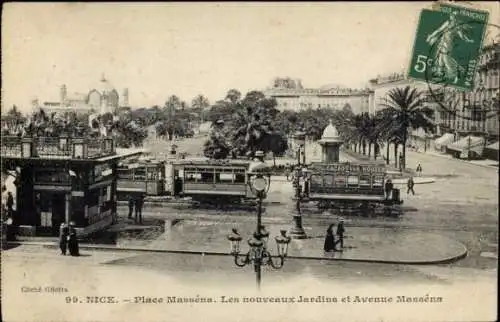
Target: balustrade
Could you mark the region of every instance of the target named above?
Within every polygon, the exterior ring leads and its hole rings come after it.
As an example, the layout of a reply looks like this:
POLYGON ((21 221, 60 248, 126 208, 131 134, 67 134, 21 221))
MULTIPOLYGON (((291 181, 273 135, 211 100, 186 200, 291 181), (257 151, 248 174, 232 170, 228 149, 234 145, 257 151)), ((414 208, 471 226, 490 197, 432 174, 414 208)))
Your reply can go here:
POLYGON ((54 137, 33 137, 3 136, 1 144, 1 157, 37 158, 60 159, 89 159, 107 156, 111 155, 115 153, 114 143, 111 138, 96 138, 91 140, 84 138, 54 137))

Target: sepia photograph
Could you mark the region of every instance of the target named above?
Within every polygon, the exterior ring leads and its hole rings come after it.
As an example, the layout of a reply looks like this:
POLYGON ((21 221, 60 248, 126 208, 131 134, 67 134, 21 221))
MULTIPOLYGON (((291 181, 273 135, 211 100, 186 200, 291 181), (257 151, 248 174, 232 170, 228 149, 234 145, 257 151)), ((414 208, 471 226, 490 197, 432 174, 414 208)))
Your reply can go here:
POLYGON ((80 321, 242 322, 363 321, 498 321, 498 193, 500 89, 500 4, 493 1, 437 1, 349 2, 14 2, 3 4, 1 30, 1 281, 0 320, 9 322, 80 321))

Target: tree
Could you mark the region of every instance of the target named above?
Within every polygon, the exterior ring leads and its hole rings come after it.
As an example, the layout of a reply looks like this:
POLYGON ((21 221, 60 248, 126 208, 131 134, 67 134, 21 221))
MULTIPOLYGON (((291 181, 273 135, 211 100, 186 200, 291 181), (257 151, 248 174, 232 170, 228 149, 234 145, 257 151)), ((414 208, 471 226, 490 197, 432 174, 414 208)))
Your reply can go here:
POLYGON ((231 152, 231 148, 227 141, 226 142, 226 137, 222 128, 214 128, 208 140, 204 144, 204 155, 209 158, 214 159, 226 159, 231 152))
POLYGON ((198 94, 192 101, 191 106, 193 110, 197 110, 201 112, 210 106, 209 100, 201 94, 198 94))
POLYGON ((408 129, 412 128, 416 129, 420 127, 424 129, 427 132, 434 132, 435 127, 432 121, 433 110, 424 106, 424 101, 423 92, 417 91, 417 89, 407 86, 403 88, 395 88, 388 92, 388 97, 382 100, 382 105, 387 109, 387 115, 392 118, 393 121, 400 125, 399 129, 401 136, 403 148, 402 163, 401 167, 405 169, 406 163, 406 147, 408 135, 408 129))
POLYGON ((182 109, 182 103, 178 96, 174 95, 171 95, 167 100, 165 103, 165 109, 168 111, 174 111, 182 109))
POLYGON ((227 92, 226 96, 226 99, 230 101, 233 104, 235 104, 240 101, 241 97, 241 92, 236 89, 231 89, 227 92))

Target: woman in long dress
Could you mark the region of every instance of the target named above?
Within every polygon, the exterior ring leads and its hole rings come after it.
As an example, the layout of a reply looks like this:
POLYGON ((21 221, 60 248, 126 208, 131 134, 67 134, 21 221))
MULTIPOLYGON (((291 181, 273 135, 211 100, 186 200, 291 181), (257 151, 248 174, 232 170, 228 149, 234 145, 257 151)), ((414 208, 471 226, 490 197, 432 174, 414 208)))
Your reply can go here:
POLYGON ((76 231, 73 224, 70 224, 69 236, 68 245, 68 249, 71 256, 79 256, 79 248, 76 231))
POLYGON ((335 239, 333 230, 335 226, 336 225, 332 224, 328 227, 327 232, 324 244, 324 250, 325 252, 336 251, 335 243, 335 239))

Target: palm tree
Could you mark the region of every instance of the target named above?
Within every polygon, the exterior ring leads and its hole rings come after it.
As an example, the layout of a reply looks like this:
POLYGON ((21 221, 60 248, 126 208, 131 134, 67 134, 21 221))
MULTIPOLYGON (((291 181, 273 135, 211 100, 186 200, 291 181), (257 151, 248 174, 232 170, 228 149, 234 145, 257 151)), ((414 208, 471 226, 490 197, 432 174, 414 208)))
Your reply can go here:
POLYGON ((381 105, 387 109, 387 115, 392 118, 392 121, 400 125, 400 129, 403 148, 402 161, 401 167, 405 169, 406 161, 406 147, 409 128, 422 128, 427 132, 433 132, 435 127, 432 121, 433 110, 424 106, 424 101, 423 92, 419 91, 415 88, 411 88, 409 85, 403 88, 395 88, 388 92, 388 97, 382 100, 381 105))

